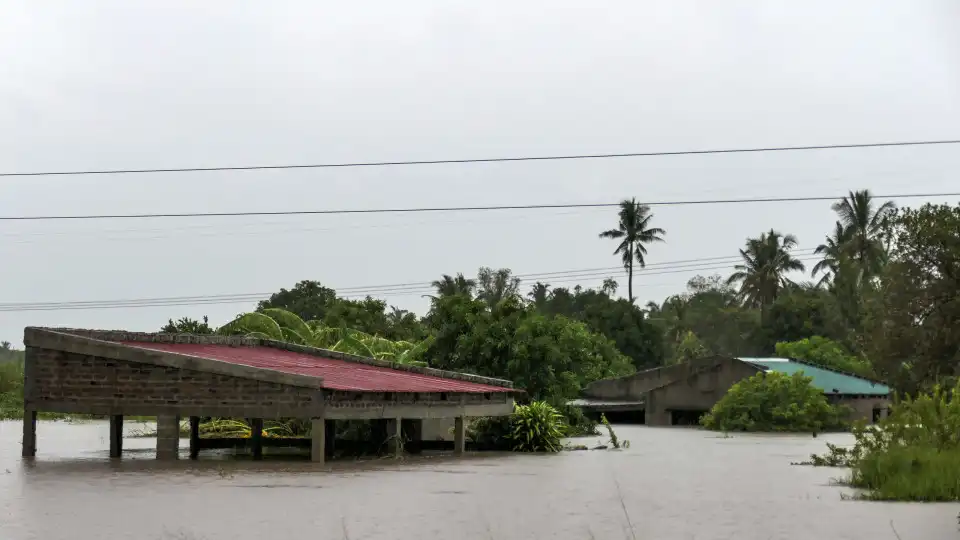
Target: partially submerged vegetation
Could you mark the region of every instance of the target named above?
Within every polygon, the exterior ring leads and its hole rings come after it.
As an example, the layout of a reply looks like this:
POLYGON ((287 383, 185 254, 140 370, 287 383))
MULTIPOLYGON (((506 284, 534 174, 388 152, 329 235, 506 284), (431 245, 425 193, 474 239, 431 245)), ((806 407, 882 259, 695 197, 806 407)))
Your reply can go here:
POLYGON ((891 407, 889 416, 874 426, 857 425, 854 430, 855 443, 850 449, 828 444, 828 452, 823 456, 812 455, 810 465, 849 467, 852 473, 847 481, 850 486, 865 490, 861 497, 878 500, 960 501, 960 385, 947 391, 937 386, 930 392, 901 400, 891 407))
POLYGON ((725 432, 738 431, 762 431, 818 433, 822 431, 843 429, 846 425, 844 419, 849 412, 845 407, 831 405, 821 391, 811 385, 812 379, 799 372, 789 375, 776 372, 759 373, 734 384, 728 391, 701 420, 701 424, 708 429, 725 432))

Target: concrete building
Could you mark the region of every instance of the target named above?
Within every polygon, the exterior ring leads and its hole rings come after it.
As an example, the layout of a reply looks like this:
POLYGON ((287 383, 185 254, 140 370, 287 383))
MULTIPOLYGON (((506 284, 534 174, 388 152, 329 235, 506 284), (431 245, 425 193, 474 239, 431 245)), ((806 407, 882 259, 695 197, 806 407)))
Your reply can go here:
POLYGON ((361 419, 378 420, 396 452, 402 451, 401 440, 420 437, 423 419, 448 419, 454 423, 454 449, 459 453, 465 449, 465 417, 511 415, 516 392, 511 382, 479 376, 404 365, 274 341, 234 336, 203 336, 68 329, 25 328, 26 350, 24 392, 23 457, 33 457, 37 451, 36 418, 39 411, 101 415, 111 418, 110 456, 121 457, 123 415, 157 416, 157 457, 174 459, 178 456, 180 418, 190 418, 190 457, 195 459, 200 449, 199 424, 201 417, 247 418, 254 425, 250 442, 255 459, 262 455, 261 425, 264 419, 311 419, 311 459, 322 462, 331 449, 326 443, 336 420, 361 419))
POLYGON ((585 388, 581 399, 570 402, 590 413, 605 413, 611 420, 636 421, 659 426, 697 423, 701 415, 711 409, 726 393, 733 384, 761 372, 778 372, 786 374, 801 372, 812 379, 812 384, 823 391, 831 402, 847 405, 853 409, 853 419, 863 419, 873 423, 887 412, 891 391, 888 386, 851 374, 839 372, 796 360, 781 358, 739 358, 712 356, 691 362, 656 368, 619 378, 596 381, 585 388))

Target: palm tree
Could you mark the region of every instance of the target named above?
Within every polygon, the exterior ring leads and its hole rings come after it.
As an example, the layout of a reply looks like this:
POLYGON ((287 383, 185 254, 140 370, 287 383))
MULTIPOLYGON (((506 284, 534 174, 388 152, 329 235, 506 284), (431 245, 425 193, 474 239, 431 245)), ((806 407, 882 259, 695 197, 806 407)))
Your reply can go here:
POLYGON ((887 201, 875 209, 873 198, 867 189, 850 193, 840 201, 832 205, 832 209, 837 213, 844 228, 847 240, 844 251, 856 264, 859 270, 861 280, 866 281, 878 275, 887 258, 886 250, 882 239, 883 227, 888 217, 895 211, 896 207, 892 201, 887 201))
POLYGON ((601 286, 601 292, 609 296, 613 296, 616 292, 619 286, 618 282, 614 278, 610 277, 604 279, 601 286))
POLYGON ((739 251, 744 263, 736 265, 736 272, 728 278, 727 284, 740 283, 738 294, 742 302, 749 307, 759 307, 761 311, 761 318, 765 320, 767 309, 777 298, 781 290, 793 284, 787 277, 787 273, 794 271, 801 271, 805 269, 804 264, 790 254, 790 250, 797 246, 797 238, 789 234, 785 236, 772 229, 756 238, 747 239, 746 248, 739 251))
POLYGON ((452 296, 460 294, 470 296, 472 296, 477 284, 475 280, 466 278, 462 273, 458 273, 455 278, 449 275, 444 274, 441 280, 435 280, 430 285, 435 288, 438 296, 452 296))
POLYGON ((486 267, 481 267, 478 272, 477 282, 478 286, 477 299, 485 301, 490 308, 494 307, 501 301, 510 297, 518 296, 520 282, 519 278, 512 276, 512 270, 505 268, 496 270, 486 267))
POLYGON ((538 281, 532 288, 528 296, 533 304, 537 309, 541 309, 545 306, 549 296, 549 292, 550 284, 544 283, 538 281))
POLYGON ((666 231, 660 228, 650 227, 650 223, 653 217, 648 206, 637 203, 635 199, 621 201, 618 214, 619 218, 618 228, 600 232, 600 238, 607 238, 621 240, 614 254, 620 254, 625 269, 628 275, 628 299, 632 304, 634 300, 632 285, 634 262, 638 263, 641 268, 645 268, 646 245, 655 242, 662 242, 666 231))
POLYGON ((818 273, 824 273, 816 285, 821 286, 828 285, 839 270, 840 264, 844 256, 844 250, 847 244, 848 237, 847 232, 843 224, 839 220, 835 224, 835 228, 832 236, 827 236, 824 244, 820 244, 813 253, 824 256, 812 269, 811 276, 816 277, 818 273))

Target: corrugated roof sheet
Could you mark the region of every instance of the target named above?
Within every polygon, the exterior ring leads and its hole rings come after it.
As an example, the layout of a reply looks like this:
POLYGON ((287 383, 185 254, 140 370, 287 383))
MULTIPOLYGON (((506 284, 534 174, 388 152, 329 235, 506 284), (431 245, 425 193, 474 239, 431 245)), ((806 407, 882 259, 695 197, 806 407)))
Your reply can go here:
POLYGON ((789 375, 798 372, 812 378, 812 384, 827 394, 886 396, 890 394, 891 390, 888 386, 851 375, 784 358, 751 358, 743 357, 738 360, 756 365, 766 370, 779 372, 789 375))
POLYGON ((176 353, 253 367, 323 378, 323 387, 335 390, 363 392, 414 392, 425 393, 448 392, 475 393, 512 392, 516 390, 509 388, 415 373, 331 358, 326 358, 274 348, 181 343, 136 342, 125 341, 124 345, 145 349, 176 353))

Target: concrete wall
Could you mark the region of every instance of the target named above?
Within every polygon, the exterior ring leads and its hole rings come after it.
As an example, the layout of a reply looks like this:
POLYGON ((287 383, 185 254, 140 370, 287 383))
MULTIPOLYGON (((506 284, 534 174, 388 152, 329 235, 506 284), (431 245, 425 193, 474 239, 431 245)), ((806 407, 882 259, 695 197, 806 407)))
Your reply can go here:
POLYGON ((732 360, 724 357, 708 357, 689 363, 685 363, 642 371, 626 377, 597 381, 586 386, 583 392, 584 396, 589 398, 611 400, 637 400, 643 398, 646 393, 657 387, 687 378, 693 373, 705 366, 709 366, 719 362, 732 360))
POLYGON ((868 397, 862 398, 844 397, 835 401, 836 404, 845 405, 853 409, 850 419, 851 421, 858 420, 864 420, 869 423, 873 423, 873 413, 874 409, 887 409, 890 405, 890 399, 881 397, 868 397))
POLYGON ((676 380, 673 384, 651 391, 647 397, 646 413, 645 421, 647 425, 671 425, 671 411, 707 411, 722 398, 732 385, 741 380, 756 374, 758 370, 745 363, 729 358, 716 358, 714 364, 700 367, 698 371, 688 371, 686 377, 676 380))
POLYGON ((27 408, 45 411, 109 414, 144 415, 166 414, 273 418, 286 417, 310 417, 322 414, 323 401, 322 390, 293 386, 241 377, 32 347, 27 348, 25 399, 27 408))

